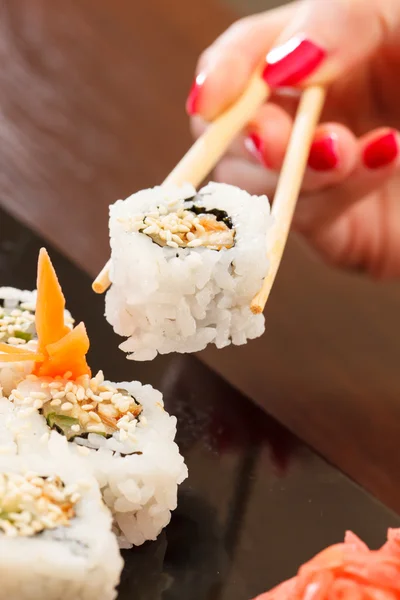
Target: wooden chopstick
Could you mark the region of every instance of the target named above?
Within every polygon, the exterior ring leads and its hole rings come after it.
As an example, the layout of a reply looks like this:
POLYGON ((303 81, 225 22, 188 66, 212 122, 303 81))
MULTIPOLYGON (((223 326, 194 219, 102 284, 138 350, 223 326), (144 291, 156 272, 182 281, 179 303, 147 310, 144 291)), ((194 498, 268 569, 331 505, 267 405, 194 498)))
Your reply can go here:
MULTIPOLYGON (((248 86, 241 97, 213 122, 205 132, 193 145, 166 179, 163 184, 181 185, 185 183, 191 183, 196 189, 214 168, 233 140, 247 124, 261 105, 269 98, 270 89, 257 73, 252 78, 248 86)), ((92 285, 93 290, 99 294, 105 292, 111 283, 109 275, 110 259, 95 279, 92 285)))
POLYGON ((269 272, 265 278, 261 289, 253 299, 251 303, 251 310, 255 315, 263 312, 278 270, 284 250, 297 200, 299 195, 316 126, 319 120, 326 94, 325 89, 320 86, 311 86, 303 92, 297 112, 292 132, 277 186, 271 212, 273 219, 272 229, 268 233, 269 243, 268 255, 270 260, 269 272))

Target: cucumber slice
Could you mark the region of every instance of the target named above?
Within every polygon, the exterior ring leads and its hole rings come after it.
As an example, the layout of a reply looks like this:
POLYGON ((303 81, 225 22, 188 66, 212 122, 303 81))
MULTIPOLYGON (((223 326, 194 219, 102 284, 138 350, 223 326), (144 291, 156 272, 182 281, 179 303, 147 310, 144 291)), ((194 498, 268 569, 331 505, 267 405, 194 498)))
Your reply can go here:
POLYGON ((33 337, 31 333, 27 332, 19 331, 14 331, 14 337, 25 340, 27 342, 31 340, 32 340, 33 337))
POLYGON ((48 414, 47 419, 48 424, 51 428, 55 425, 62 427, 70 427, 76 424, 79 424, 79 419, 75 418, 64 415, 60 415, 54 412, 48 414))
POLYGON ((77 434, 70 429, 74 425, 79 425, 79 419, 64 415, 57 414, 56 412, 51 412, 44 415, 48 424, 51 429, 55 430, 66 437, 68 441, 71 441, 77 434))

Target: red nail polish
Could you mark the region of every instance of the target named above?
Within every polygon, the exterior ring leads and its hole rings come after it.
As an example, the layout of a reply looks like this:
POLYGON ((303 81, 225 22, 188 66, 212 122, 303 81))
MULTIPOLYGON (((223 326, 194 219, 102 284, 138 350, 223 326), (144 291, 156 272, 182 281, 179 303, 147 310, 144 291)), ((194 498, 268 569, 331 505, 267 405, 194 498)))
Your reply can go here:
POLYGON ((326 57, 326 53, 324 49, 307 39, 300 37, 294 37, 284 44, 275 48, 269 52, 266 58, 267 63, 263 72, 263 79, 272 87, 288 87, 296 85, 313 73, 326 57))
POLYGON ((186 110, 189 116, 192 116, 198 113, 198 104, 201 90, 205 80, 205 74, 199 74, 195 79, 191 87, 186 103, 186 110))
POLYGON ((370 169, 378 169, 387 166, 395 160, 399 153, 399 149, 397 137, 394 132, 389 132, 380 137, 379 137, 372 141, 365 147, 363 155, 363 161, 366 167, 370 169))
POLYGON ((332 170, 338 166, 339 161, 339 157, 337 145, 337 137, 333 134, 327 134, 315 139, 311 147, 308 162, 308 166, 315 171, 327 171, 332 170))
POLYGON ((264 156, 264 145, 263 141, 260 136, 256 133, 250 133, 245 139, 245 146, 247 149, 262 165, 267 166, 264 156))

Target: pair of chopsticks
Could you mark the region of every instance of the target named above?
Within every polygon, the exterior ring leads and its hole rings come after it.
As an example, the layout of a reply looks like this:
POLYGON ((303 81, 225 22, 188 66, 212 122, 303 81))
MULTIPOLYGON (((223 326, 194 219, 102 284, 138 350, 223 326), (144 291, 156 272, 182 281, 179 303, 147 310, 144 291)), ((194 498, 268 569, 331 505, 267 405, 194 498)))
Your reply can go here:
MULTIPOLYGON (((255 315, 263 312, 266 303, 281 261, 302 182, 315 129, 321 113, 325 98, 325 89, 320 86, 309 86, 302 94, 272 205, 271 213, 273 222, 272 227, 268 232, 269 256, 269 270, 260 290, 252 300, 250 308, 255 315)), ((259 108, 267 101, 271 94, 270 89, 258 74, 253 76, 245 92, 230 108, 217 118, 194 144, 166 179, 164 184, 180 185, 190 182, 196 189, 213 169, 224 154, 234 138, 241 132, 259 108)), ((109 276, 110 260, 93 282, 93 290, 97 293, 104 293, 111 284, 109 276)))

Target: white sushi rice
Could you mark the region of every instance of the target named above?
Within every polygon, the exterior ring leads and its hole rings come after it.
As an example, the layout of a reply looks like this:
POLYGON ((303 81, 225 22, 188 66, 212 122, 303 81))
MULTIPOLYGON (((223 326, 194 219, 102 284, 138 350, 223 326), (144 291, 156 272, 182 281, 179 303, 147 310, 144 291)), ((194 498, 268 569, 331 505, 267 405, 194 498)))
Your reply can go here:
MULTIPOLYGON (((155 540, 161 531, 170 521, 171 513, 177 506, 178 485, 187 478, 187 468, 175 442, 176 428, 176 418, 165 411, 161 393, 150 386, 135 382, 122 382, 118 383, 104 382, 128 391, 141 405, 143 409, 139 417, 134 433, 122 439, 120 430, 108 439, 96 434, 89 434, 88 440, 79 438, 69 444, 90 467, 98 481, 105 502, 113 514, 115 528, 121 548, 140 545, 147 540, 155 540)), ((46 454, 49 428, 44 417, 23 401, 32 393, 48 394, 42 386, 43 380, 30 377, 18 385, 10 398, 14 403, 14 413, 7 427, 12 428, 19 453, 24 454, 32 452, 46 454)))
MULTIPOLYGON (((34 367, 34 361, 6 362, 2 362, 0 357, 0 394, 8 396, 11 392, 27 375, 31 373, 34 367)), ((32 340, 25 344, 26 348, 33 352, 35 352, 37 348, 37 340, 32 340)))
POLYGON ((55 529, 47 529, 39 535, 11 537, 0 531, 0 600, 113 600, 116 596, 115 588, 118 583, 123 564, 119 554, 117 542, 111 530, 112 519, 101 498, 97 483, 84 466, 71 452, 65 440, 58 433, 52 433, 47 448, 47 456, 29 455, 4 458, 0 458, 0 473, 25 475, 29 471, 46 477, 57 476, 68 486, 73 486, 79 497, 74 507, 75 516, 70 519, 69 526, 60 526, 55 529))
POLYGON ((201 199, 196 198, 194 202, 208 210, 218 209, 226 212, 232 221, 235 234, 233 248, 214 250, 203 246, 188 248, 160 246, 147 234, 135 230, 135 219, 158 210, 164 214, 177 211, 184 207, 184 200, 194 197, 197 191, 190 185, 158 187, 138 192, 124 201, 120 200, 110 207, 111 268, 110 273, 112 284, 106 298, 106 317, 117 334, 129 338, 119 346, 134 360, 151 360, 159 353, 200 351, 213 342, 219 349, 231 343, 239 345, 262 334, 264 330, 264 315, 253 315, 249 308, 251 300, 260 288, 268 269, 267 250, 267 232, 271 224, 270 209, 267 197, 255 197, 233 186, 211 183, 200 191, 201 199))
MULTIPOLYGON (((32 372, 34 365, 34 361, 6 362, 2 362, 0 353, 0 394, 8 396, 18 383, 24 379, 28 374, 32 372)), ((37 295, 37 291, 22 290, 10 287, 0 287, 0 303, 7 309, 15 309, 20 308, 34 313, 36 305, 37 295)), ((23 344, 24 349, 34 352, 37 350, 37 342, 35 338, 23 344)), ((68 326, 72 326, 74 321, 69 311, 65 310, 65 321, 68 326)), ((11 346, 20 346, 22 340, 15 340, 16 343, 10 343, 11 346)))
POLYGON ((18 452, 18 448, 16 439, 16 435, 18 430, 18 426, 12 426, 16 419, 16 410, 12 402, 3 397, 4 398, 0 398, 0 459, 5 456, 16 455, 18 452))
POLYGON ((3 286, 5 287, 0 287, 0 301, 3 301, 5 308, 13 308, 17 307, 21 303, 27 304, 33 311, 36 305, 37 291, 21 290, 17 288, 9 287, 3 286))

